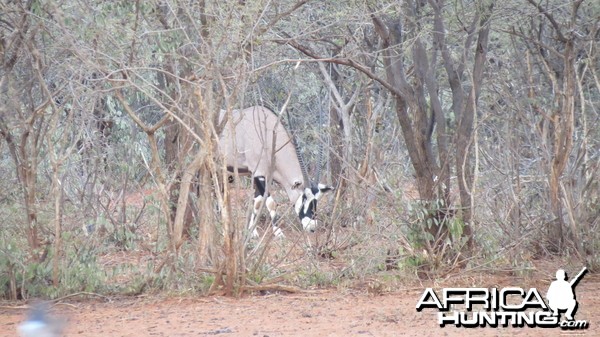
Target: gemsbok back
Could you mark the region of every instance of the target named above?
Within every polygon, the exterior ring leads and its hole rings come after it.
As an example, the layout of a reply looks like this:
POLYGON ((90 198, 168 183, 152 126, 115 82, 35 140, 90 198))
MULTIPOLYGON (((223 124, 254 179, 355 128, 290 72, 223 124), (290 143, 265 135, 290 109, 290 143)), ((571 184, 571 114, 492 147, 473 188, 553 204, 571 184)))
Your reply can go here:
MULTIPOLYGON (((332 191, 333 187, 309 181, 305 164, 297 148, 297 144, 294 139, 281 123, 279 117, 269 109, 259 106, 255 106, 241 110, 234 110, 225 126, 219 141, 219 148, 226 162, 228 171, 233 172, 236 166, 240 175, 252 175, 255 190, 253 211, 248 226, 254 237, 258 236, 256 225, 257 215, 264 201, 271 217, 274 235, 279 236, 284 235, 276 222, 276 203, 268 193, 267 184, 271 179, 282 186, 300 219, 304 231, 314 232, 318 225, 315 217, 316 213, 317 202, 325 192, 332 191)), ((226 116, 222 112, 221 121, 226 116)))

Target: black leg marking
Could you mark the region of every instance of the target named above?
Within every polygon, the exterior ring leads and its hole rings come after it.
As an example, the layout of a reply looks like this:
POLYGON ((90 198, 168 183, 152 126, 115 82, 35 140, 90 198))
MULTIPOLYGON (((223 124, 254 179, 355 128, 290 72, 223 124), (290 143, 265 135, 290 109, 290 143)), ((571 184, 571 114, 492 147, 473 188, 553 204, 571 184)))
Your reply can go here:
POLYGON ((255 198, 259 196, 265 196, 266 188, 266 181, 264 176, 256 176, 258 177, 254 177, 254 184, 255 192, 254 196, 255 198))

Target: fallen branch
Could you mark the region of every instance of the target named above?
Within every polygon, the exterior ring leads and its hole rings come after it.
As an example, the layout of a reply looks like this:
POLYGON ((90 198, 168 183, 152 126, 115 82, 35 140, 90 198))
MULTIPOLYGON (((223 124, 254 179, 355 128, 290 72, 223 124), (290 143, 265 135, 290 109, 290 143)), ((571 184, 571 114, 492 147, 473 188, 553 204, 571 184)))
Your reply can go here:
POLYGON ((73 297, 82 295, 99 297, 104 299, 108 302, 112 302, 112 301, 109 297, 95 293, 89 292, 79 292, 71 294, 52 300, 48 301, 54 303, 56 303, 65 300, 65 299, 73 297))
POLYGON ((318 294, 325 292, 321 290, 308 290, 293 286, 289 286, 277 284, 267 284, 265 285, 259 285, 245 286, 241 287, 242 291, 272 291, 293 293, 297 293, 318 294))

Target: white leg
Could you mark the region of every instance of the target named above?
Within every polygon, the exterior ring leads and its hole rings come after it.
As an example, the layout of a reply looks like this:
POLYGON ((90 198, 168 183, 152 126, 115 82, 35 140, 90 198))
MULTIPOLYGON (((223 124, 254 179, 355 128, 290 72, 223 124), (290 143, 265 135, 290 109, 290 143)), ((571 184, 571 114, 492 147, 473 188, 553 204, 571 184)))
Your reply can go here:
POLYGON ((274 200, 271 196, 268 196, 266 200, 266 206, 268 210, 271 217, 271 219, 275 219, 276 215, 276 208, 277 206, 274 200))
POLYGON ((258 195, 260 196, 255 197, 254 200, 254 205, 253 210, 250 221, 248 225, 248 229, 253 232, 252 233, 252 237, 254 238, 258 238, 259 234, 256 227, 256 221, 258 213, 262 205, 264 199, 263 196, 258 195))
POLYGON ((269 195, 266 200, 266 206, 269 212, 272 222, 273 232, 275 236, 279 238, 283 238, 285 237, 282 230, 277 225, 277 216, 276 211, 277 205, 273 198, 269 195))
POLYGON ((273 231, 274 235, 278 238, 285 238, 285 236, 282 230, 278 226, 274 225, 273 226, 273 231))

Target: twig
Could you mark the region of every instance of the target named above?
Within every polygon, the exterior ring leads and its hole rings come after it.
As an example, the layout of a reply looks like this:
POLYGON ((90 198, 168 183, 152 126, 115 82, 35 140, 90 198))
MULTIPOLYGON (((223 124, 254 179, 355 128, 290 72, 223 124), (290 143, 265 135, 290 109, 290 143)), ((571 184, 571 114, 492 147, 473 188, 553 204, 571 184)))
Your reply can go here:
MULTIPOLYGON (((48 301, 49 303, 53 303, 55 305, 61 304, 62 305, 73 305, 66 303, 58 303, 68 298, 75 297, 75 296, 84 295, 100 297, 104 299, 108 302, 112 302, 112 301, 109 297, 102 295, 90 292, 79 292, 67 295, 66 295, 62 297, 48 301)), ((25 309, 29 309, 32 307, 29 305, 22 305, 18 306, 0 306, 0 309, 18 310, 25 309)))
POLYGON ((297 293, 318 294, 325 292, 321 290, 307 290, 299 288, 294 286, 290 286, 275 284, 270 284, 268 285, 242 286, 242 291, 276 291, 292 293, 297 293))
POLYGON ((23 305, 19 306, 0 306, 0 309, 17 310, 25 309, 29 309, 31 307, 28 305, 23 305))
POLYGON ((99 297, 104 299, 108 302, 112 302, 112 301, 109 297, 95 293, 89 292, 79 292, 71 294, 49 301, 55 303, 65 300, 65 299, 81 295, 94 296, 99 297))

